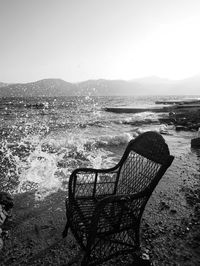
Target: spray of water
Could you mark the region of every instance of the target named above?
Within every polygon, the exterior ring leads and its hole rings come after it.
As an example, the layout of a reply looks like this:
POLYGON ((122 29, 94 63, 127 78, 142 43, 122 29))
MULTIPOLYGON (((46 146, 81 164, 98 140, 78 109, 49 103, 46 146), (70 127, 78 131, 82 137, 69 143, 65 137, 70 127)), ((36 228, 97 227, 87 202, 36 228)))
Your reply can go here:
POLYGON ((18 176, 18 185, 15 191, 17 193, 22 193, 26 191, 35 190, 35 200, 41 200, 52 193, 57 191, 60 189, 66 189, 66 185, 70 174, 75 168, 84 166, 96 168, 107 167, 112 164, 112 157, 109 155, 112 153, 107 151, 102 148, 98 148, 93 140, 85 138, 82 134, 76 135, 72 133, 69 133, 61 136, 49 135, 44 138, 41 138, 37 136, 31 138, 27 137, 21 140, 20 144, 29 143, 29 153, 24 157, 17 156, 15 162, 17 166, 18 176))

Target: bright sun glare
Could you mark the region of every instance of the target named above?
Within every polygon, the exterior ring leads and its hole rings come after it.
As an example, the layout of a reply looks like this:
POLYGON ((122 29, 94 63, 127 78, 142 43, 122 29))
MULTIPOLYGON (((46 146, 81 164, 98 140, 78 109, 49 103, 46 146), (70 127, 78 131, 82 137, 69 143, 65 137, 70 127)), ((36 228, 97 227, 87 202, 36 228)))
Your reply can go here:
POLYGON ((180 22, 175 24, 161 25, 157 31, 153 33, 147 43, 147 52, 146 56, 149 57, 149 61, 151 65, 152 70, 159 76, 170 77, 176 79, 182 78, 193 75, 199 68, 200 56, 200 37, 199 32, 200 20, 195 19, 180 22))
POLYGON ((130 77, 134 73, 139 76, 143 76, 154 75, 167 78, 178 79, 186 78, 199 73, 200 59, 200 37, 199 33, 200 23, 200 18, 194 18, 173 24, 162 24, 155 31, 150 33, 141 41, 136 50, 126 50, 126 58, 124 72, 129 73, 130 77), (129 59, 127 58, 129 53, 129 59), (132 55, 130 59, 130 54, 132 55))

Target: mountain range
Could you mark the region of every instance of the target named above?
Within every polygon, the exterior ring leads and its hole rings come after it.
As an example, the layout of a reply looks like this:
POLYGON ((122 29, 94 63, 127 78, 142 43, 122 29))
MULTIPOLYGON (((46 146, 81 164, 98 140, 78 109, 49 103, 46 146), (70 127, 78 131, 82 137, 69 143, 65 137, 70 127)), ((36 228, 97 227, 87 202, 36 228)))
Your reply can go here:
POLYGON ((107 96, 144 95, 200 95, 200 75, 189 78, 182 80, 175 81, 166 79, 159 78, 154 76, 130 80, 111 80, 103 79, 93 80, 89 80, 77 83, 73 83, 67 82, 61 79, 45 79, 34 82, 26 83, 19 83, 7 84, 0 81, 0 97, 26 97, 47 96, 51 97, 60 96, 83 96, 87 95, 96 96, 107 96))

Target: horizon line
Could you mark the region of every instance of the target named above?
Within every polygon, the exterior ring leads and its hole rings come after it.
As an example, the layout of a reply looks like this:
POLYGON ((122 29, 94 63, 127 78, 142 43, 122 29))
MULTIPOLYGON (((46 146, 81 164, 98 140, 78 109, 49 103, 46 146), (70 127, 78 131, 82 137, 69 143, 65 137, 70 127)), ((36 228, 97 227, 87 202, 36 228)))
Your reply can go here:
POLYGON ((46 80, 61 80, 72 84, 76 84, 88 81, 95 81, 100 80, 115 81, 113 80, 124 81, 131 82, 135 81, 149 78, 153 78, 167 81, 171 81, 176 82, 188 79, 195 77, 200 76, 200 72, 199 74, 194 75, 183 78, 175 79, 164 77, 157 76, 155 75, 143 76, 129 79, 117 78, 92 78, 79 81, 68 81, 62 78, 44 78, 38 79, 34 81, 18 82, 8 82, 0 81, 0 83, 7 84, 5 85, 20 84, 34 83, 36 82, 46 80))

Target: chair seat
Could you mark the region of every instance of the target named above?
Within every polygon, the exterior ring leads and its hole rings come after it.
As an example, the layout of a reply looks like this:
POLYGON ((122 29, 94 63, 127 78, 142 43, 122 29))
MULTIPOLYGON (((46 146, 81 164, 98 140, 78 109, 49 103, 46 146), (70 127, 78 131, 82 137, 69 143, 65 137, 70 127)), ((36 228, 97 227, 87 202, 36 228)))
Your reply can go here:
POLYGON ((67 213, 68 212, 72 212, 73 209, 73 216, 72 214, 73 223, 74 225, 79 224, 80 227, 81 225, 81 230, 86 231, 84 232, 88 233, 90 226, 93 212, 94 212, 97 202, 94 198, 88 198, 83 200, 83 198, 80 198, 69 202, 67 199, 66 204, 67 213))
MULTIPOLYGON (((104 211, 99 218, 97 233, 99 236, 107 234, 108 235, 116 232, 116 230, 120 232, 129 228, 134 228, 137 224, 137 220, 134 214, 134 210, 130 211, 124 210, 122 214, 121 207, 119 210, 118 205, 110 204, 104 211)), ((96 206, 103 197, 96 198, 90 197, 92 198, 86 198, 80 197, 82 198, 77 198, 73 201, 66 201, 67 212, 73 212, 72 216, 74 229, 76 230, 78 229, 84 236, 84 234, 88 235, 91 228, 91 224, 93 216, 96 206)), ((123 207, 126 208, 126 206, 123 207)))

